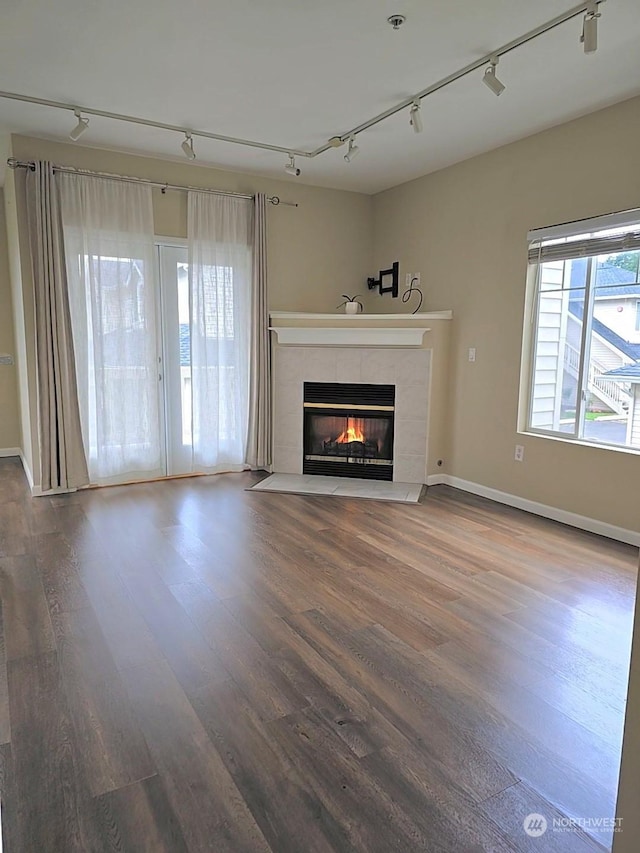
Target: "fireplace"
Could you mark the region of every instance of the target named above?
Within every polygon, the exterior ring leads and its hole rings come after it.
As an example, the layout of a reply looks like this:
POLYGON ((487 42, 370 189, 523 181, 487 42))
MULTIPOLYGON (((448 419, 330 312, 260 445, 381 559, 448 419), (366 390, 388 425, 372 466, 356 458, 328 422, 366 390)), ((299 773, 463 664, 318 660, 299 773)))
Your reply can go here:
POLYGON ((304 412, 303 473, 385 480, 393 480, 393 462, 395 385, 305 382, 303 402, 304 412))

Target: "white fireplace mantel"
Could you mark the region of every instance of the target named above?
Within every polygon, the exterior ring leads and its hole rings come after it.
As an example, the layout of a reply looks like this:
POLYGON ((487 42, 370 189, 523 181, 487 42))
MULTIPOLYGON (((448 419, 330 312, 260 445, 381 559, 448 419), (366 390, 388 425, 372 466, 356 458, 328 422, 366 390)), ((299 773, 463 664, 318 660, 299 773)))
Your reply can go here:
POLYGON ((431 330, 427 328, 413 327, 384 328, 322 327, 271 326, 270 330, 276 333, 279 345, 308 346, 353 346, 396 347, 403 346, 422 347, 424 333, 431 330))
POLYGON ((432 329, 423 323, 438 320, 451 320, 452 311, 442 311, 414 314, 324 314, 281 312, 271 312, 270 316, 271 320, 270 331, 275 332, 279 345, 300 346, 330 346, 395 347, 422 347, 425 333, 432 329))

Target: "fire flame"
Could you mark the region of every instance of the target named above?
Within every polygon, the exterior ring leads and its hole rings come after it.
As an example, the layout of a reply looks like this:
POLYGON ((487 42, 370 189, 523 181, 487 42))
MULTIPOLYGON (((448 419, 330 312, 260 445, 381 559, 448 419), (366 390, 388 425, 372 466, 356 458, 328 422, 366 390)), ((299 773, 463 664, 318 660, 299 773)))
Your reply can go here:
POLYGON ((365 439, 363 431, 364 425, 364 419, 354 418, 347 418, 347 427, 336 440, 337 443, 348 443, 356 441, 364 443, 365 439))

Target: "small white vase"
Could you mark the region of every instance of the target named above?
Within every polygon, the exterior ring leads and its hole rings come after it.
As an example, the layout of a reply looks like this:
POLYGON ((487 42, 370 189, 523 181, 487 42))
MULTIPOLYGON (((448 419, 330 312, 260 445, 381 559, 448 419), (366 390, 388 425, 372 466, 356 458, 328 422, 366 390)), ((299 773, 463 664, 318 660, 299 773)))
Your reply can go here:
POLYGON ((345 314, 357 314, 359 310, 359 305, 356 301, 352 302, 347 301, 345 304, 345 314))

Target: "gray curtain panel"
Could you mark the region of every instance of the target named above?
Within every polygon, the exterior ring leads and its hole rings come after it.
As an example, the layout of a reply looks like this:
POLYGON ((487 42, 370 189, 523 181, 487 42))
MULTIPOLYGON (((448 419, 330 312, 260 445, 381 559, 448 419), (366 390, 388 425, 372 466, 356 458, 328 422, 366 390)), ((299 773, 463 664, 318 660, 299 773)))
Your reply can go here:
POLYGON ((81 428, 68 294, 64 247, 58 191, 52 163, 36 162, 34 170, 28 170, 26 179, 30 242, 33 274, 36 323, 36 347, 38 410, 42 490, 71 489, 86 485, 89 481, 81 428))
POLYGON ((248 433, 246 457, 245 461, 253 469, 270 469, 272 461, 272 412, 271 389, 271 359, 269 333, 269 319, 267 289, 267 250, 266 195, 257 193, 254 202, 254 236, 251 308, 250 351, 249 378, 250 384, 248 433))

